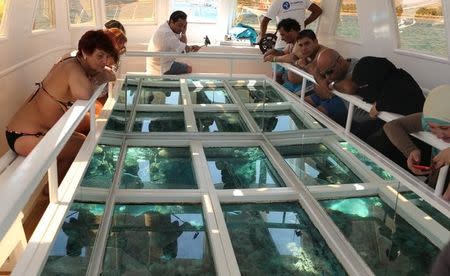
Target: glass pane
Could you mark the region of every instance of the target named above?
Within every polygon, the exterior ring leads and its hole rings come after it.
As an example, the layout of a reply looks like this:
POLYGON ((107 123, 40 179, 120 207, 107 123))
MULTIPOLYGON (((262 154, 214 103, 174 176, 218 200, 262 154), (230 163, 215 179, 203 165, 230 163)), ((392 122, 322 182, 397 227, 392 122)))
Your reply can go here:
POLYGON ((106 20, 115 19, 119 21, 132 22, 155 21, 155 0, 135 0, 129 1, 105 0, 105 4, 106 20))
POLYGON ((106 130, 108 130, 124 132, 130 115, 130 112, 121 111, 113 110, 106 126, 106 130))
POLYGON ((288 164, 305 185, 337 184, 354 183, 361 183, 362 181, 335 155, 323 144, 303 144, 301 145, 277 146, 277 149, 288 164))
POLYGON ((427 275, 430 271, 432 263, 440 250, 430 242, 426 237, 421 234, 398 215, 395 215, 394 211, 378 197, 368 197, 366 198, 354 198, 322 201, 321 203, 333 220, 352 245, 376 275, 427 275))
POLYGON ((44 30, 51 29, 55 28, 55 9, 54 0, 38 0, 38 4, 37 8, 35 12, 35 16, 33 26, 33 30, 44 30))
POLYGON ((292 111, 288 110, 284 110, 282 111, 265 111, 251 112, 251 114, 257 123, 260 128, 265 132, 273 132, 288 131, 304 129, 307 127, 303 123, 292 111))
POLYGON ((91 23, 94 23, 92 1, 88 0, 68 0, 70 23, 72 25, 91 23))
POLYGON ((336 36, 358 40, 360 37, 360 33, 358 19, 356 0, 342 0, 341 5, 340 12, 337 24, 336 31, 336 36))
POLYGON ((196 205, 117 205, 115 207, 103 264, 103 275, 215 275, 214 263, 210 252, 208 239, 206 233, 201 207, 196 205))
POLYGON ((244 103, 265 103, 284 102, 283 98, 282 98, 274 88, 270 86, 265 87, 261 85, 256 86, 250 85, 243 86, 239 85, 235 85, 237 86, 233 86, 240 98, 244 103))
POLYGON ((239 113, 235 112, 220 113, 204 112, 195 112, 196 121, 199 132, 244 132, 248 130, 244 122, 239 113))
POLYGON ((414 50, 440 56, 447 57, 448 53, 448 49, 442 3, 441 0, 418 1, 406 0, 395 0, 395 4, 400 40, 400 48, 414 50))
POLYGON ((193 104, 227 104, 232 103, 232 101, 228 94, 228 93, 225 88, 215 88, 209 87, 207 88, 197 88, 192 91, 191 92, 191 99, 193 104))
POLYGON ((413 192, 405 192, 401 194, 412 203, 444 227, 449 230, 450 230, 450 219, 439 211, 433 207, 423 199, 417 195, 413 192))
POLYGON ((5 12, 6 2, 5 4, 6 0, 0 0, 0 34, 1 36, 4 32, 3 25, 3 18, 4 18, 3 16, 5 12))
POLYGON ((185 12, 188 16, 188 22, 212 23, 216 23, 217 19, 218 11, 218 0, 172 0, 172 12, 177 10, 181 10, 185 12))
POLYGON ((138 103, 141 104, 159 104, 174 105, 178 105, 182 104, 182 99, 180 89, 179 87, 149 87, 143 86, 141 92, 138 103))
POLYGON ((111 186, 116 167, 117 162, 120 151, 120 146, 97 145, 88 167, 87 171, 81 183, 81 186, 86 187, 106 188, 110 188, 111 186))
POLYGON ((120 188, 127 189, 196 189, 197 187, 192 164, 191 156, 189 148, 175 147, 171 148, 161 147, 128 147, 126 155, 121 180, 120 188))
POLYGON ((186 130, 185 125, 184 116, 183 112, 137 112, 136 117, 133 128, 133 132, 141 132, 145 133, 150 132, 183 132, 186 130))
POLYGON ((133 104, 135 95, 136 95, 137 89, 137 85, 129 84, 124 84, 118 98, 117 103, 120 104, 125 104, 126 102, 127 106, 129 106, 133 104), (126 89, 126 94, 125 92, 126 89))
POLYGON ((58 233, 55 241, 41 275, 85 275, 87 270, 88 265, 95 239, 104 211, 104 204, 78 203, 74 202, 66 216, 61 229, 58 233))
POLYGON ((303 209, 296 203, 272 203, 270 204, 237 204, 223 205, 222 208, 229 233, 240 271, 242 275, 346 275, 345 271, 303 209))
POLYGON ((204 149, 209 169, 214 185, 216 189, 236 189, 274 187, 280 187, 285 186, 282 180, 262 150, 258 147, 251 147, 247 148, 237 147, 225 147, 221 148, 206 148, 204 149))
MULTIPOLYGON (((256 30, 259 31, 261 22, 269 7, 270 7, 271 1, 251 0, 236 0, 236 7, 233 25, 234 26, 238 25, 239 23, 251 26, 256 30)), ((277 22, 275 20, 271 20, 266 31, 274 33, 276 29, 277 22)))
POLYGON ((372 171, 383 179, 389 181, 394 180, 394 178, 391 174, 380 167, 379 166, 357 150, 357 149, 347 142, 341 142, 340 144, 343 149, 348 151, 352 154, 363 163, 372 171))

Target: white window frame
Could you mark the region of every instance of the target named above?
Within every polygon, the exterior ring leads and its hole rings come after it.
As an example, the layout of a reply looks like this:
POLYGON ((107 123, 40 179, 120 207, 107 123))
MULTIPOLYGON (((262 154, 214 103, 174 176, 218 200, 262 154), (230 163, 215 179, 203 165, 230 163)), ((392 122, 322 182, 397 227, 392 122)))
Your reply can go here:
MULTIPOLYGON (((153 5, 154 12, 154 16, 152 20, 147 21, 143 20, 139 20, 130 21, 118 18, 116 20, 120 21, 122 23, 126 23, 126 25, 133 26, 140 26, 157 25, 158 23, 158 10, 160 7, 160 3, 162 0, 154 0, 153 5)), ((105 23, 110 20, 112 20, 106 17, 106 0, 101 0, 100 2, 101 6, 100 8, 101 10, 103 23, 105 23)))
POLYGON ((70 17, 69 2, 74 0, 66 0, 67 16, 68 25, 70 29, 74 29, 82 27, 91 26, 96 26, 96 21, 97 23, 96 16, 96 9, 95 4, 93 0, 90 0, 90 2, 92 9, 92 16, 93 20, 89 22, 78 24, 72 24, 70 21, 70 17))
POLYGON ((31 23, 31 31, 33 35, 39 35, 55 32, 57 27, 56 8, 56 0, 50 0, 48 1, 52 1, 54 6, 54 19, 55 23, 53 27, 52 28, 44 29, 36 29, 36 31, 33 27, 35 23, 36 18, 39 5, 40 1, 47 1, 45 0, 37 0, 35 3, 35 5, 33 15, 33 19, 31 23))

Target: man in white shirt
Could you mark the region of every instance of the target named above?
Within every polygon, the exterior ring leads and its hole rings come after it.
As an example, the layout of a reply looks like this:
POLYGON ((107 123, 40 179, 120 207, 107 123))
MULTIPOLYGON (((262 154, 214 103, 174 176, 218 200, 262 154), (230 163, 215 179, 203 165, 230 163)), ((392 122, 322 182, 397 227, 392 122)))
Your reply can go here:
MULTIPOLYGON (((201 48, 196 45, 188 46, 186 34, 187 26, 187 14, 182 11, 174 11, 171 15, 168 21, 159 26, 149 44, 148 50, 152 52, 173 52, 177 53, 188 52, 196 52, 201 48)), ((186 63, 176 62, 174 57, 149 57, 147 60, 147 72, 149 72, 153 75, 159 75, 168 74, 172 75, 190 73, 192 72, 192 67, 186 63)))
MULTIPOLYGON (((268 24, 270 20, 276 19, 277 25, 282 19, 291 18, 297 21, 300 25, 301 29, 305 29, 306 26, 314 21, 322 14, 322 10, 317 4, 313 3, 309 0, 296 0, 292 1, 282 0, 273 0, 271 5, 268 10, 260 25, 260 38, 264 37, 266 33, 268 24), (307 8, 311 13, 309 17, 305 19, 305 14, 307 8)), ((279 38, 278 38, 274 49, 282 49, 287 45, 279 38)))

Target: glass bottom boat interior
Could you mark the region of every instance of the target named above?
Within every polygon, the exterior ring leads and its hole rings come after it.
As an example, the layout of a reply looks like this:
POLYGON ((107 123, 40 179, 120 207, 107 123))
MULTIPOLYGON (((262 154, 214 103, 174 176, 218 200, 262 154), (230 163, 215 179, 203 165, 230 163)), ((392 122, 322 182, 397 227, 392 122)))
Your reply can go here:
POLYGON ((42 266, 42 275, 81 275, 96 270, 103 275, 262 275, 340 275, 353 274, 345 260, 352 250, 375 275, 426 275, 445 240, 440 234, 450 231, 450 221, 446 215, 434 208, 390 173, 378 165, 356 145, 344 140, 317 120, 314 114, 268 79, 225 78, 167 79, 128 75, 117 92, 116 103, 90 161, 73 202, 42 266), (341 248, 332 240, 343 238, 346 248, 341 248))

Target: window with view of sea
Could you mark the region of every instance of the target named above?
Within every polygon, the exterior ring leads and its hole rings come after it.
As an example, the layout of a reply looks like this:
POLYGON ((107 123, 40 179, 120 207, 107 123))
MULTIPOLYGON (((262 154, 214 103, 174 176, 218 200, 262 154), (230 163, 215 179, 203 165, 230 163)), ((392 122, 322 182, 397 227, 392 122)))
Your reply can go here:
POLYGON ((94 20, 93 4, 92 0, 68 0, 68 4, 70 24, 73 25, 92 25, 95 23, 94 20))
POLYGON ((37 31, 54 29, 56 27, 55 12, 55 4, 54 0, 39 0, 34 14, 33 31, 37 31))
POLYGON ((4 33, 4 29, 3 25, 4 26, 3 22, 4 16, 3 16, 4 14, 6 5, 5 0, 0 0, 0 35, 3 35, 4 33))
POLYGON ((188 16, 188 21, 198 23, 216 23, 217 19, 218 11, 218 0, 172 0, 172 11, 181 10, 185 12, 188 16))
POLYGON ((113 19, 125 22, 155 22, 155 8, 156 0, 137 0, 133 1, 125 0, 105 0, 105 7, 106 19, 107 21, 113 19))
POLYGON ((448 48, 446 35, 442 1, 440 0, 424 0, 420 1, 416 0, 394 0, 394 6, 397 17, 400 45, 398 46, 402 49, 412 50, 441 57, 447 57, 448 53, 448 48))
POLYGON ((360 30, 359 26, 357 9, 356 0, 342 0, 341 2, 340 11, 335 33, 336 36, 346 38, 353 40, 359 40, 360 36, 360 30))

